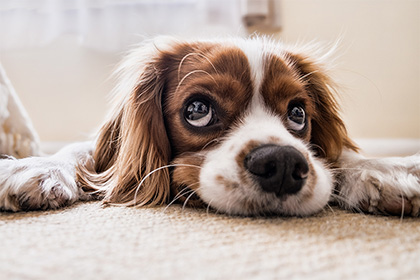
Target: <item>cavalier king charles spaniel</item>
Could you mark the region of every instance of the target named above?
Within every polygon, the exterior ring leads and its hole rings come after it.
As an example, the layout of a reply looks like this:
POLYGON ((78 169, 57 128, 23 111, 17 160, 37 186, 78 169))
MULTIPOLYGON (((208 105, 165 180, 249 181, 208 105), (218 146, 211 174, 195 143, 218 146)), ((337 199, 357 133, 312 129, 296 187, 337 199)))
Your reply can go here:
POLYGON ((333 85, 322 65, 326 58, 313 52, 290 48, 266 38, 183 41, 166 38, 146 43, 130 52, 117 71, 119 82, 114 91, 113 109, 93 143, 79 143, 67 146, 53 156, 18 159, 7 157, 0 160, 0 206, 2 210, 13 211, 58 208, 76 201, 98 198, 109 204, 133 206, 153 206, 177 202, 195 207, 206 207, 232 215, 287 215, 306 216, 317 212, 333 201, 343 208, 373 213, 419 216, 420 198, 420 155, 403 158, 369 159, 361 156, 355 143, 348 137, 345 126, 339 115, 333 85))

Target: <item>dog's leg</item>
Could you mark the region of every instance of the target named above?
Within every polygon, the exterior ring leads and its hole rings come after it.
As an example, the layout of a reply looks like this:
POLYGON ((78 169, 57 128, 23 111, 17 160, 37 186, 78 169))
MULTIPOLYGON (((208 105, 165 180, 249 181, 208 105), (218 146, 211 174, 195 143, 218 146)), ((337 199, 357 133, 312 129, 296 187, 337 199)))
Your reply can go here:
POLYGON ((339 168, 336 169, 337 181, 335 198, 341 206, 347 209, 355 209, 377 214, 407 215, 412 216, 419 216, 420 200, 420 153, 409 157, 396 158, 368 159, 354 152, 344 151, 339 160, 339 168))
POLYGON ((74 144, 65 147, 57 153, 48 157, 31 157, 17 160, 11 157, 0 157, 0 209, 10 211, 32 210, 43 209, 54 209, 71 204, 78 200, 89 200, 92 196, 84 192, 77 186, 76 179, 76 166, 80 163, 89 161, 93 145, 87 142, 74 144))

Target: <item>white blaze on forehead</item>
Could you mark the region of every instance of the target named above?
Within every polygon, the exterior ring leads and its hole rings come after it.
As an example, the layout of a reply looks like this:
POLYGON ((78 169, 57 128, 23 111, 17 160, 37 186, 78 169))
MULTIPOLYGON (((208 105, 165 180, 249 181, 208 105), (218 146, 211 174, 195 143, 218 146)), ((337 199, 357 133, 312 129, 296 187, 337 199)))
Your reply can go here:
POLYGON ((265 69, 265 57, 266 57, 263 44, 261 44, 261 41, 255 40, 248 40, 246 41, 241 41, 237 42, 237 46, 243 51, 247 58, 249 63, 251 74, 251 78, 254 88, 254 98, 260 92, 260 88, 264 77, 265 69))

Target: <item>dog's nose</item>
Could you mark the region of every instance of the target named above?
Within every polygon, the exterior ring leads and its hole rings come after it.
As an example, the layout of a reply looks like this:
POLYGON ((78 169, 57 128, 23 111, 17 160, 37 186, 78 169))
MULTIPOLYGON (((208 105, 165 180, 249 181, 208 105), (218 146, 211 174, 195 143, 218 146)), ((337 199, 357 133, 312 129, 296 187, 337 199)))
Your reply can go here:
POLYGON ((294 194, 301 190, 307 178, 309 170, 308 164, 305 158, 298 150, 291 146, 280 146, 271 144, 267 144, 258 147, 254 149, 245 157, 244 162, 245 167, 264 191, 268 192, 272 192, 279 196, 286 194, 294 194))

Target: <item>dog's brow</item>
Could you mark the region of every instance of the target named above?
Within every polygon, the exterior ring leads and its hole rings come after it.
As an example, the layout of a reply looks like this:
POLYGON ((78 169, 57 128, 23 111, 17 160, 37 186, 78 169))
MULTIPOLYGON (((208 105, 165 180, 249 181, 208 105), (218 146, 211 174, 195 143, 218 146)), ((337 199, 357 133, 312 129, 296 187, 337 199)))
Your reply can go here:
POLYGON ((193 52, 195 53, 190 53, 184 56, 180 62, 178 68, 178 81, 180 81, 180 72, 183 64, 187 58, 194 55, 199 56, 205 59, 212 67, 216 73, 217 74, 219 74, 216 68, 212 62, 210 61, 208 57, 202 54, 193 52))
POLYGON ((217 83, 214 78, 211 74, 204 70, 201 70, 197 69, 199 70, 194 70, 186 74, 178 84, 176 89, 175 92, 176 93, 177 93, 180 87, 185 80, 186 79, 193 74, 199 73, 203 73, 208 75, 214 82, 215 84, 217 83))

